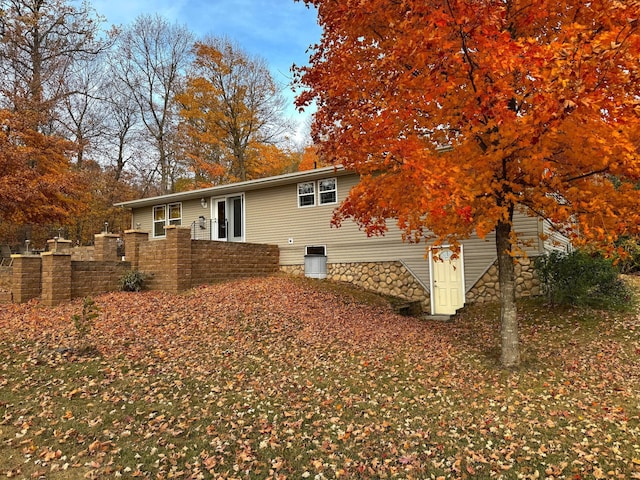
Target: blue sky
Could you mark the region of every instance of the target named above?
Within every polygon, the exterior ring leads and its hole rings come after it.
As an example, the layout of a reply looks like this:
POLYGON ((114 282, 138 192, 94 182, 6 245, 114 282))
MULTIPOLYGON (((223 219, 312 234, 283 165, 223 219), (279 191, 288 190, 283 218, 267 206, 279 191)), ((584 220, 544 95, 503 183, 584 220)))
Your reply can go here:
MULTIPOLYGON (((273 78, 281 84, 288 84, 291 78, 290 67, 294 64, 307 64, 309 55, 307 51, 308 47, 320 40, 321 30, 317 23, 315 10, 306 8, 304 3, 291 0, 95 0, 91 2, 98 13, 106 17, 108 25, 128 25, 140 14, 152 14, 157 13, 169 20, 187 25, 196 36, 203 37, 207 35, 224 36, 236 41, 242 48, 251 54, 263 57, 269 64, 273 78)), ((299 123, 303 123, 308 116, 297 114, 293 106, 293 95, 287 88, 285 92, 290 104, 289 114, 299 123)))

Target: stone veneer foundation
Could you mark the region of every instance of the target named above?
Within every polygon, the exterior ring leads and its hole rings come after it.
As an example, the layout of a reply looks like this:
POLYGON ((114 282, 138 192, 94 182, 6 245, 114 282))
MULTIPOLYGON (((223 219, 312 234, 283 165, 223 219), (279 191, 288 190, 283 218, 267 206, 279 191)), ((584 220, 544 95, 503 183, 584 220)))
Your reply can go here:
MULTIPOLYGON (((496 261, 466 294, 466 303, 480 303, 495 302, 499 301, 498 267, 496 261)), ((516 284, 516 296, 519 298, 524 297, 537 296, 541 294, 541 286, 534 267, 534 260, 530 258, 520 258, 515 266, 516 284)))
MULTIPOLYGON (((371 262, 369 263, 343 263, 327 265, 327 279, 335 281, 347 282, 374 292, 420 302, 425 313, 430 311, 430 294, 415 278, 401 262, 371 262)), ((490 267, 487 271, 466 294, 466 303, 482 303, 499 301, 498 272, 497 263, 490 267)), ((524 297, 541 295, 540 283, 535 271, 533 259, 521 257, 515 267, 516 277, 516 293, 518 297, 524 297)), ((293 275, 304 276, 304 265, 286 265, 279 267, 282 271, 293 275)))
MULTIPOLYGON (((327 279, 335 281, 347 282, 370 291, 385 295, 389 295, 413 301, 419 301, 424 311, 429 311, 430 307, 429 293, 415 278, 401 262, 369 262, 367 263, 336 263, 327 265, 327 279)), ((304 276, 304 265, 286 265, 280 267, 282 271, 293 275, 304 276)))

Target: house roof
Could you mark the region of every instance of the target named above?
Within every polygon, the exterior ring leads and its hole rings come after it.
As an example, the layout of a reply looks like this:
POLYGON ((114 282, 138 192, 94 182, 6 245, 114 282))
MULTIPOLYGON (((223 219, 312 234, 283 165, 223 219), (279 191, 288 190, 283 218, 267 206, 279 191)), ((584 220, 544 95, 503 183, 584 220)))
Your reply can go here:
POLYGON ((315 180, 326 177, 328 174, 340 176, 349 173, 341 166, 332 166, 269 177, 200 189, 181 192, 117 203, 113 205, 128 208, 139 208, 171 202, 177 202, 226 195, 241 192, 266 188, 299 182, 315 180))

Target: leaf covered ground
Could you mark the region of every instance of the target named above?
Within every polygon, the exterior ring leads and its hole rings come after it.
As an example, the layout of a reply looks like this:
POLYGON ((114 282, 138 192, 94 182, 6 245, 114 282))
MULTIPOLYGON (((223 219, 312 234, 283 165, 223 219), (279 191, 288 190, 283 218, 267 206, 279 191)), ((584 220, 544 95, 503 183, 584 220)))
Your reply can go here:
POLYGON ((640 322, 637 313, 608 314, 584 310, 553 310, 536 301, 521 304, 523 367, 509 373, 499 369, 497 306, 471 307, 452 323, 396 316, 385 303, 328 284, 277 276, 201 287, 179 295, 156 292, 103 294, 94 298, 101 311, 88 338, 98 351, 79 351, 72 317, 82 311, 82 299, 56 308, 46 308, 34 301, 23 305, 5 305, 0 312, 0 478, 235 478, 240 479, 423 478, 640 478, 640 322))

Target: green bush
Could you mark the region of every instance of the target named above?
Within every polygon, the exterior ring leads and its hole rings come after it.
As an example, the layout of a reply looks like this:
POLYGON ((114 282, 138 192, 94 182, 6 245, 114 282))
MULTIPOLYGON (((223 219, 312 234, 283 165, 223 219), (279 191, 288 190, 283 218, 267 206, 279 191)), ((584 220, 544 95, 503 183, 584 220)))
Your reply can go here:
POLYGON ((604 258, 599 254, 592 254, 578 250, 570 253, 554 252, 542 257, 537 258, 535 264, 542 286, 543 291, 547 296, 550 303, 558 305, 585 306, 607 309, 622 309, 631 305, 632 301, 631 291, 619 277, 619 270, 614 266, 612 261, 604 258))
POLYGON ((142 290, 144 286, 146 275, 141 272, 132 270, 127 272, 120 278, 119 283, 120 288, 122 291, 133 292, 138 292, 142 290))
POLYGON ((625 237, 618 241, 617 245, 624 253, 624 255, 618 254, 617 257, 617 264, 621 273, 626 274, 638 272, 640 271, 640 243, 638 238, 634 237, 625 237))

